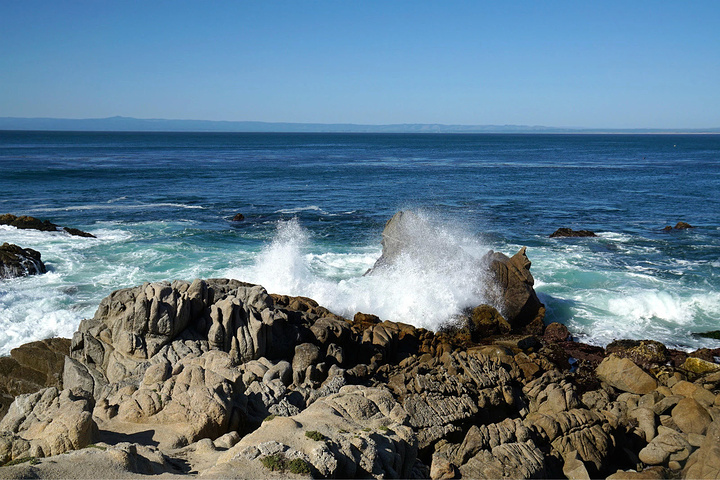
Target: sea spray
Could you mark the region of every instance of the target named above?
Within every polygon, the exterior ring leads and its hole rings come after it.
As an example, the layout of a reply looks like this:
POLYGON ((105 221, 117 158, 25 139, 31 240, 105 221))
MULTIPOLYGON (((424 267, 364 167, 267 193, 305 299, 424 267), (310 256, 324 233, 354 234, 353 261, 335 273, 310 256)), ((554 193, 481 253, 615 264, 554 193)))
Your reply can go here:
POLYGON ((425 213, 415 217, 413 223, 402 233, 406 236, 397 240, 407 246, 390 264, 374 271, 372 275, 364 275, 380 254, 363 256, 362 261, 343 265, 344 278, 329 278, 323 256, 311 253, 310 234, 300 224, 297 218, 279 222, 275 238, 258 256, 255 264, 247 270, 242 269, 229 272, 238 278, 261 284, 270 292, 311 297, 334 312, 350 317, 356 312, 372 313, 384 319, 403 322, 435 330, 453 319, 464 310, 487 301, 492 284, 482 268, 478 254, 487 252, 487 248, 470 235, 448 224, 443 225, 425 213))

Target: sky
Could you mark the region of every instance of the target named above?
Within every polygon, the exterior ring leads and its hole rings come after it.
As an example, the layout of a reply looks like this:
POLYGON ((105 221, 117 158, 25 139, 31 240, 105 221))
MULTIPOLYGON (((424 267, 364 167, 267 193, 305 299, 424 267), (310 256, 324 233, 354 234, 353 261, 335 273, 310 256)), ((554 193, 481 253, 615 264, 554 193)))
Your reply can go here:
POLYGON ((720 128, 720 1, 512 1, 292 0, 118 1, 0 0, 0 117, 104 118, 117 115, 141 118, 360 124, 433 123, 475 125, 535 125, 582 128, 720 128))

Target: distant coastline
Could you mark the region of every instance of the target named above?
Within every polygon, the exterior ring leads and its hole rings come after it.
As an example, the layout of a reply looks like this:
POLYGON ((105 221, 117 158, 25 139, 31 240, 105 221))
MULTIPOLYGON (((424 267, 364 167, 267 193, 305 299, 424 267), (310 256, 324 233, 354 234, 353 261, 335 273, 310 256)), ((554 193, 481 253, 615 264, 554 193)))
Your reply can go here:
POLYGON ((481 133, 502 134, 516 133, 521 134, 720 134, 720 128, 686 129, 679 128, 673 129, 640 128, 634 129, 572 128, 520 125, 458 125, 436 124, 394 124, 378 125, 356 124, 293 123, 273 122, 192 120, 145 119, 117 116, 106 118, 72 119, 50 118, 0 117, 0 130, 21 131, 88 131, 111 132, 184 132, 271 133, 416 133, 477 134, 481 133))

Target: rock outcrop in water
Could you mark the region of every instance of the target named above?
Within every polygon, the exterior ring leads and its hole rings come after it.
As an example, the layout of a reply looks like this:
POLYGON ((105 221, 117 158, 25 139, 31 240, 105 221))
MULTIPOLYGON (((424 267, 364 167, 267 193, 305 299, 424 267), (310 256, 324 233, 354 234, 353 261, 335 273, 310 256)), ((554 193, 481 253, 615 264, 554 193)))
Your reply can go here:
POLYGON ((457 245, 444 241, 440 233, 426 219, 411 211, 399 211, 387 222, 382 233, 382 255, 365 275, 376 274, 397 264, 402 257, 409 257, 428 268, 440 269, 445 266, 435 264, 453 262, 464 266, 469 265, 470 274, 476 278, 477 288, 493 307, 500 312, 512 330, 518 330, 532 323, 541 326, 545 311, 533 288, 534 280, 530 271, 531 263, 523 248, 510 258, 499 252, 490 251, 481 258, 474 258, 457 245))
POLYGON ((598 236, 592 231, 586 230, 573 230, 564 226, 563 228, 559 228, 549 236, 550 238, 565 237, 594 237, 598 236))
POLYGON ((87 232, 75 228, 67 227, 61 227, 47 220, 42 220, 29 216, 16 216, 10 213, 1 215, 0 216, 0 225, 7 225, 15 227, 19 229, 29 229, 42 231, 53 232, 61 230, 66 232, 71 235, 89 238, 95 238, 95 236, 87 232))
POLYGON ((46 272, 46 267, 42 261, 40 252, 29 248, 23 248, 16 245, 5 242, 0 247, 0 279, 7 278, 12 278, 30 275, 42 274, 46 272))

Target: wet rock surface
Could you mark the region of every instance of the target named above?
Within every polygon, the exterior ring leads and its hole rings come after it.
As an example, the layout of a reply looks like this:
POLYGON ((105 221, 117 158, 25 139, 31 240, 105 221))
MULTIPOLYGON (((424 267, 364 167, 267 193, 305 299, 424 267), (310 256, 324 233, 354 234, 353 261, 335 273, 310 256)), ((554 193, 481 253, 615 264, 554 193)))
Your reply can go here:
POLYGON ((49 232, 53 232, 61 230, 71 235, 90 238, 95 238, 95 236, 87 232, 75 228, 67 227, 61 227, 47 220, 42 220, 29 216, 17 216, 9 213, 7 214, 0 215, 0 225, 8 225, 20 229, 29 229, 49 232))
POLYGON ((5 242, 0 247, 0 279, 20 277, 28 275, 35 275, 47 272, 46 267, 41 260, 41 253, 35 250, 28 248, 23 248, 16 245, 5 242))

